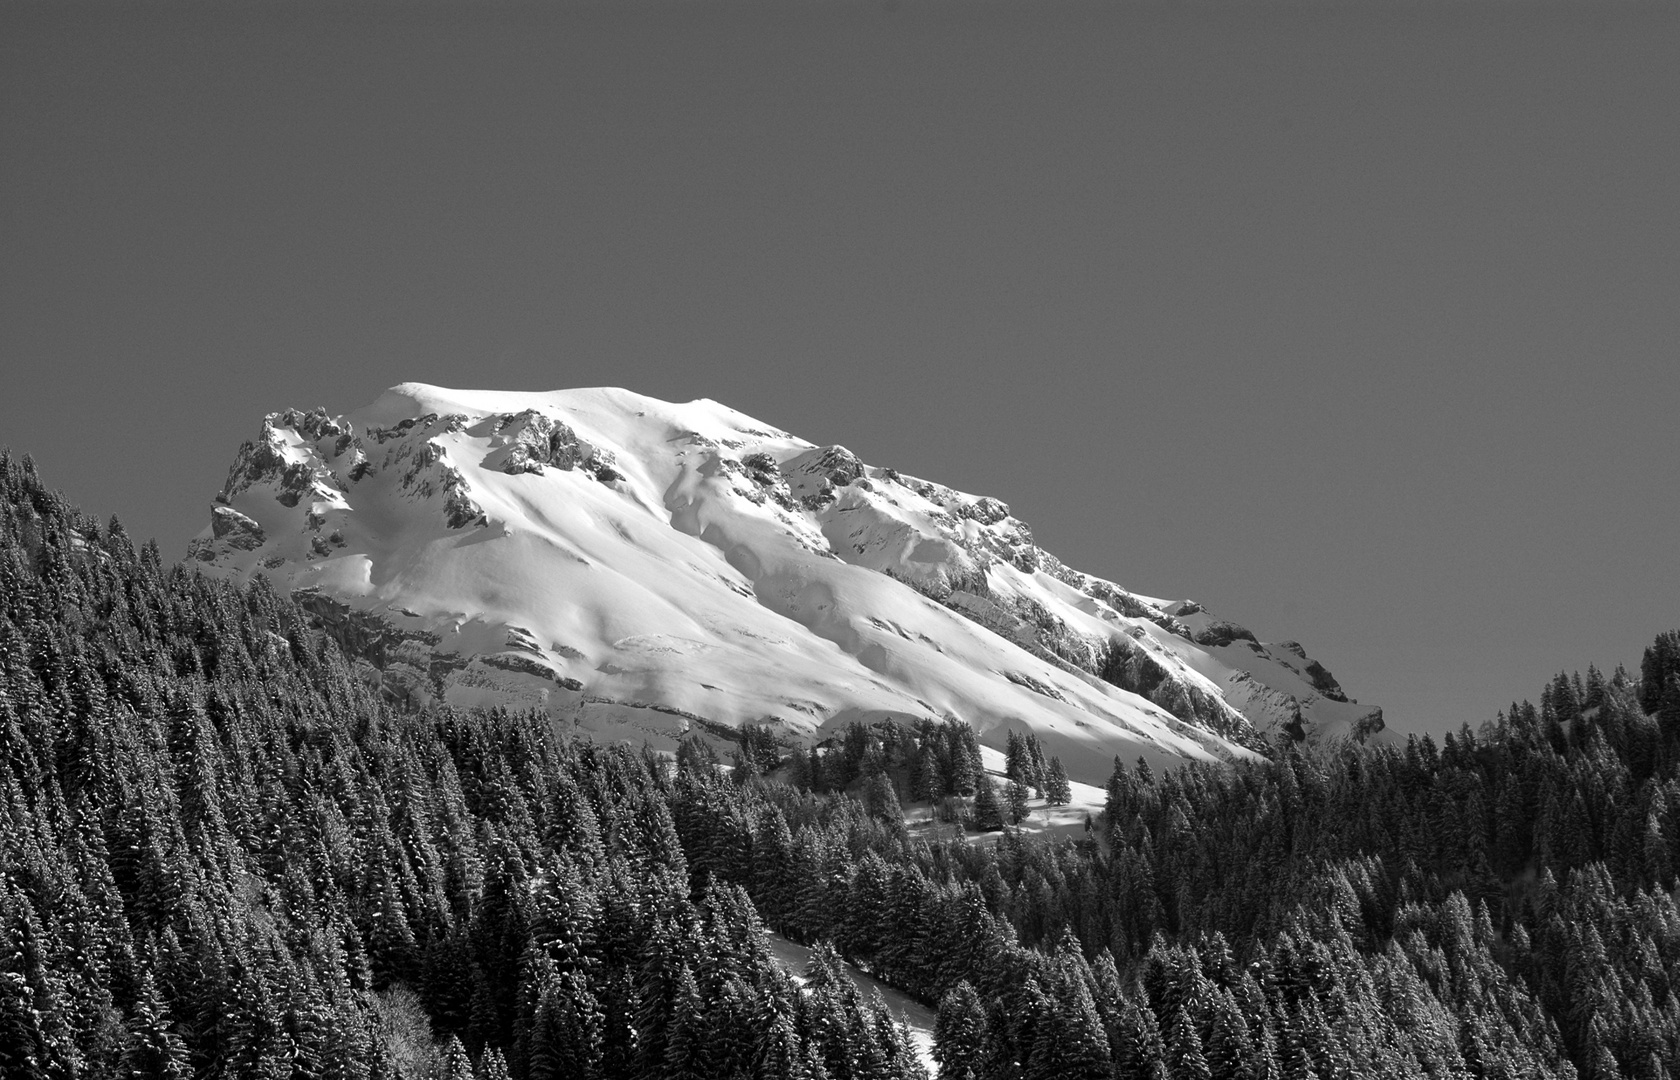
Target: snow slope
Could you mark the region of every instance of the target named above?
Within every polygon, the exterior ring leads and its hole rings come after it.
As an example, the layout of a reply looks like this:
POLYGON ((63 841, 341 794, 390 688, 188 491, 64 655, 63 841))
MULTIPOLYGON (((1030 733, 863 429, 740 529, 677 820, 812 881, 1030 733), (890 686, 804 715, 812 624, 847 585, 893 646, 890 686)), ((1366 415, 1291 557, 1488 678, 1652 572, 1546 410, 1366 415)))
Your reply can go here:
POLYGON ((540 707, 602 735, 668 744, 696 726, 716 731, 756 722, 774 723, 790 736, 813 737, 849 720, 963 718, 999 747, 1010 728, 1034 731, 1075 778, 1101 784, 1115 757, 1227 759, 1278 727, 1324 736, 1380 728, 1380 712, 1356 707, 1295 646, 1264 646, 1186 602, 1168 605, 1069 569, 1040 548, 1004 504, 864 464, 842 447, 818 447, 707 399, 675 405, 614 388, 531 393, 461 391, 404 383, 348 417, 291 411, 269 415, 257 440, 242 447, 205 529, 188 552, 209 571, 247 576, 261 571, 301 596, 390 695, 540 707))

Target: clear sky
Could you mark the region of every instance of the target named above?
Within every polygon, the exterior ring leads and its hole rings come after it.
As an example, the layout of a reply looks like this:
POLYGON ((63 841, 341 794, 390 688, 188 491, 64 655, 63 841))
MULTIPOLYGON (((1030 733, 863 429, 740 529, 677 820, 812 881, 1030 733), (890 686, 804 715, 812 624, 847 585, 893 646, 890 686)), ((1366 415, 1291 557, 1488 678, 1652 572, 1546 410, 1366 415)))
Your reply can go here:
POLYGON ((817 442, 844 442, 866 460, 1006 500, 1066 562, 1150 595, 1194 598, 1270 640, 1296 639, 1400 729, 1476 724, 1559 669, 1630 662, 1680 608, 1680 5, 1493 3, 809 3, 14 4, 0 5, 0 443, 34 454, 49 482, 178 556, 263 413, 293 405, 349 411, 399 380, 520 390, 610 384, 677 401, 710 396, 817 442))

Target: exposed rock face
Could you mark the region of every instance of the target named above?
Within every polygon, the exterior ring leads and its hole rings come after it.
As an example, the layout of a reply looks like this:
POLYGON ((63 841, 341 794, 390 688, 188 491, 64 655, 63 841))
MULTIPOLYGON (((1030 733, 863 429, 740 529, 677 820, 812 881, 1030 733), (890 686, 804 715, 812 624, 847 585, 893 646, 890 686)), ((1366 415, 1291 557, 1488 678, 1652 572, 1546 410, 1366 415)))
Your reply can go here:
POLYGON ((487 525, 487 519, 482 509, 470 496, 467 483, 459 471, 448 467, 440 468, 444 497, 444 512, 445 520, 451 529, 460 529, 472 525, 487 525))
POLYGON ((259 483, 274 486, 274 496, 283 506, 294 507, 320 493, 343 490, 342 480, 325 462, 342 458, 347 452, 356 451, 359 458, 359 445, 338 422, 325 416, 324 409, 309 414, 290 410, 265 417, 260 439, 242 445, 219 498, 224 504, 259 483), (302 459, 290 451, 306 437, 331 449, 302 459))
POLYGON ((1353 735, 1360 740, 1366 740, 1383 731, 1385 727, 1383 712, 1380 707, 1373 707, 1370 711, 1357 719, 1353 725, 1353 735))
POLYGON ((230 547, 247 551, 254 550, 262 545, 266 539, 262 529, 255 520, 228 506, 219 505, 212 507, 212 531, 215 538, 224 542, 230 547))
POLYGON ((808 510, 817 511, 834 502, 839 491, 864 478, 865 469, 861 461, 843 446, 829 446, 810 450, 785 463, 781 470, 788 477, 789 492, 808 510))
POLYGON ((843 446, 814 446, 706 401, 675 406, 615 390, 540 395, 458 392, 410 385, 349 418, 293 410, 269 415, 258 438, 242 446, 193 554, 212 570, 245 574, 262 570, 313 594, 322 626, 391 698, 549 708, 605 733, 664 739, 696 726, 772 721, 804 735, 845 717, 968 718, 994 741, 1020 725, 1090 751, 1091 777, 1101 780, 1116 752, 1219 757, 1240 754, 1272 733, 1363 733, 1380 727, 1380 712, 1351 707, 1330 674, 1296 647, 1270 646, 1192 603, 1155 600, 1070 568, 1040 546, 1007 504, 867 464, 843 446))
MULTIPOLYGON (((1153 701, 1181 719, 1199 724, 1232 740, 1247 745, 1260 745, 1253 730, 1244 717, 1222 699, 1175 675, 1169 664, 1142 644, 1141 639, 1122 636, 1112 640, 1096 673, 1112 684, 1153 701)), ((1299 704, 1292 702, 1287 707, 1286 724, 1300 722, 1299 704)))
POLYGON ((1259 643, 1251 631, 1234 623, 1218 619, 1193 635, 1193 639, 1199 644, 1214 646, 1227 646, 1239 640, 1259 643))
MULTIPOLYGON (((1347 697, 1332 674, 1319 662, 1308 657, 1303 647, 1297 641, 1278 642, 1277 648, 1288 652, 1304 663, 1295 669, 1308 679, 1312 686, 1330 700, 1347 703, 1347 697)), ((1375 710, 1377 730, 1381 730, 1381 709, 1375 710)))
POLYGON ((790 464, 790 470, 824 478, 831 487, 844 487, 863 477, 865 470, 863 463, 845 447, 836 445, 814 452, 814 457, 802 462, 798 459, 790 464))
POLYGON ((575 431, 563 422, 533 409, 498 417, 493 444, 501 447, 486 458, 485 465, 511 475, 541 473, 546 466, 565 471, 583 468, 605 483, 623 478, 614 468, 615 458, 610 450, 593 446, 580 439, 575 431))
POLYGON ((759 452, 747 455, 741 461, 744 471, 753 482, 764 487, 773 486, 781 481, 780 467, 773 457, 766 453, 759 452))
POLYGON ((581 447, 575 433, 569 426, 534 410, 525 411, 505 419, 501 434, 508 443, 499 467, 504 472, 513 474, 541 472, 544 465, 566 470, 574 468, 585 459, 586 453, 581 447))
POLYGON ((1268 709, 1286 718, 1276 728, 1299 739, 1326 735, 1364 740, 1384 730, 1381 708, 1358 709, 1324 665, 1308 656, 1303 647, 1293 640, 1266 644, 1240 625, 1217 619, 1200 606, 1186 600, 1169 608, 1186 628, 1186 636, 1235 665, 1241 664, 1251 678, 1237 681, 1227 698, 1243 698, 1255 702, 1269 702, 1268 709), (1279 688, 1288 681, 1269 674, 1280 670, 1304 685, 1281 694, 1279 688), (1269 673, 1262 679, 1252 678, 1253 672, 1269 673))
POLYGON ((313 588, 295 592, 292 597, 316 620, 316 625, 334 641, 347 656, 365 660, 382 668, 394 659, 395 650, 407 642, 418 641, 428 645, 436 645, 440 639, 435 633, 417 630, 403 631, 386 619, 353 608, 313 588))

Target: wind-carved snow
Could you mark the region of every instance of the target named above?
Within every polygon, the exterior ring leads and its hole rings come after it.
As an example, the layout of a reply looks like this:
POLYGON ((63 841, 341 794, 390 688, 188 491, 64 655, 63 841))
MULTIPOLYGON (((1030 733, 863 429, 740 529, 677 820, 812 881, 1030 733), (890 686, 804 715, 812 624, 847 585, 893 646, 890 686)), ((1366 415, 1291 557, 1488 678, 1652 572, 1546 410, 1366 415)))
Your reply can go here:
POLYGON ((538 707, 600 735, 668 743, 691 730, 768 723, 807 739, 849 721, 962 718, 998 747, 1011 729, 1033 731, 1075 778, 1101 783, 1117 755, 1160 760, 1241 756, 1274 729, 1332 736, 1380 728, 1380 712, 1355 706, 1297 646, 1264 646, 1188 602, 1155 601, 1063 566, 999 500, 974 496, 862 462, 842 446, 818 447, 709 400, 674 405, 615 388, 529 393, 459 391, 405 383, 355 414, 277 412, 241 450, 191 555, 215 572, 269 576, 301 596, 363 661, 357 670, 399 698, 538 707))

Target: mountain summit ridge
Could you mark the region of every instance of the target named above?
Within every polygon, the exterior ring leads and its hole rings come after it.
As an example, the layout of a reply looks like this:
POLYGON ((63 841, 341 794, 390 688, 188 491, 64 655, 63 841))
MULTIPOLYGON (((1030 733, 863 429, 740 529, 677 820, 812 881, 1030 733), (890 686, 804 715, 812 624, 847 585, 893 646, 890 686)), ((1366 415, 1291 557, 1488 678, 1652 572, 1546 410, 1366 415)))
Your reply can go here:
POLYGON ((266 572, 299 596, 389 695, 539 707, 603 736, 672 741, 697 726, 719 732, 760 721, 807 739, 852 720, 960 718, 977 726, 984 744, 1002 746, 1010 730, 1034 731, 1077 777, 1101 781, 1116 755, 1170 760, 1245 757, 1276 731, 1321 739, 1381 730, 1381 711, 1350 703, 1331 675, 1293 642, 1269 645, 1191 602, 1151 598, 1064 566, 999 499, 971 495, 862 461, 842 445, 818 446, 707 398, 677 405, 613 387, 546 392, 468 391, 404 382, 351 414, 289 410, 267 415, 258 439, 243 445, 189 555, 208 571, 245 577, 266 572))

